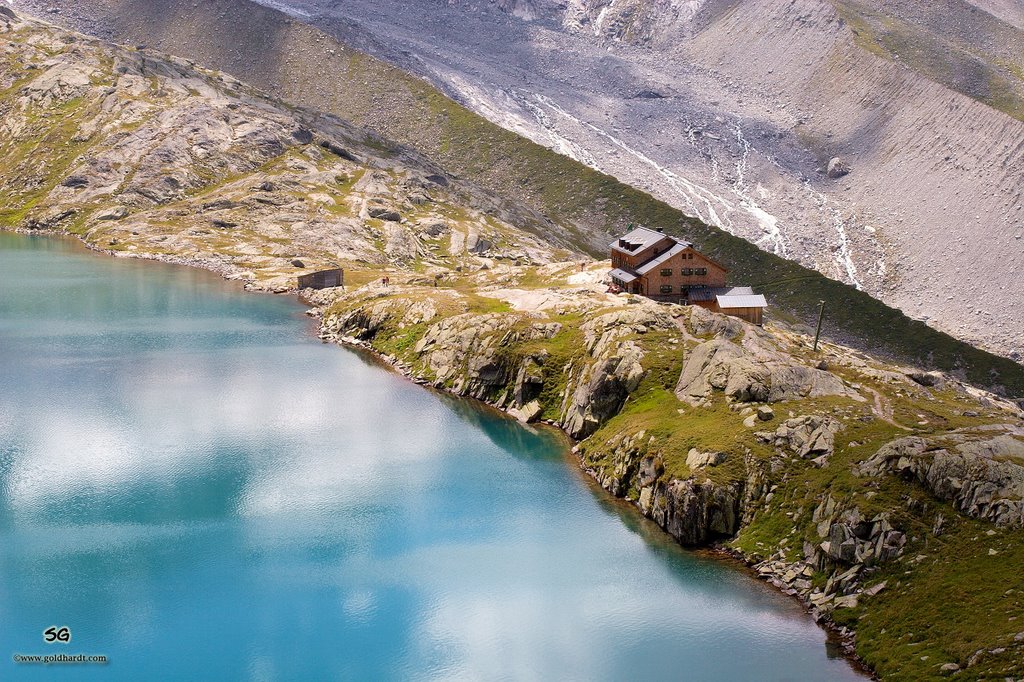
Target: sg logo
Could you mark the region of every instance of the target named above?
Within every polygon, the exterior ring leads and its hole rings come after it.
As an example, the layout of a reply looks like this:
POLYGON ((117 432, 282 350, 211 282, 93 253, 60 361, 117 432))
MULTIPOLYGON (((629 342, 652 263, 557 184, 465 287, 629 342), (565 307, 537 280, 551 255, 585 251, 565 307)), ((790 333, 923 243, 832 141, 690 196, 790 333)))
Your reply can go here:
POLYGON ((57 642, 66 643, 71 641, 71 632, 69 628, 65 627, 56 628, 56 626, 52 626, 43 632, 43 638, 46 643, 52 643, 57 642))

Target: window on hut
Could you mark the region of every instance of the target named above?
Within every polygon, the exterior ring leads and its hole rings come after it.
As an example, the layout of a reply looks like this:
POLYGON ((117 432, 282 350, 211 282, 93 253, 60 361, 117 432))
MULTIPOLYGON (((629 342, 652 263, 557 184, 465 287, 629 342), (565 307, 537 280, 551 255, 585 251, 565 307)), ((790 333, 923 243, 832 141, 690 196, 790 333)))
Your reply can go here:
POLYGON ((672 274, 672 270, 667 268, 663 269, 661 269, 660 273, 662 277, 670 277, 672 274))
POLYGON ((691 276, 693 273, 693 269, 691 268, 684 268, 680 271, 683 276, 691 276))
POLYGON ((672 293, 672 286, 670 285, 661 285, 660 288, 660 293, 664 294, 668 294, 672 293))

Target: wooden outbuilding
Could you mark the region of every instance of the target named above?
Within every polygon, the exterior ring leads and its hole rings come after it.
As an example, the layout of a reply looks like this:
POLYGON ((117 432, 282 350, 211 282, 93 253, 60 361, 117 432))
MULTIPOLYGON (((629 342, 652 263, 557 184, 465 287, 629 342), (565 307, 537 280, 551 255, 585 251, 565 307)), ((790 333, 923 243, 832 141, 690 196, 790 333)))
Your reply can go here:
POLYGON ((310 288, 315 289, 320 289, 344 286, 344 271, 340 268, 324 270, 298 276, 298 284, 300 289, 310 288))
POLYGON ((763 325, 763 309, 768 307, 764 295, 748 294, 740 295, 716 295, 716 312, 721 312, 747 321, 753 324, 763 325))

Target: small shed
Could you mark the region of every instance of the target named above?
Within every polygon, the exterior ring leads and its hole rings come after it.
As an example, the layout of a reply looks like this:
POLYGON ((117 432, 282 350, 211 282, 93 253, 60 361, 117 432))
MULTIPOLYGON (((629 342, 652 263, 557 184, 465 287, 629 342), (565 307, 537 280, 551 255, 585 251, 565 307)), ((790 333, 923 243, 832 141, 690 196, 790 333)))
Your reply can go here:
POLYGON ((720 312, 745 320, 751 323, 759 325, 763 324, 762 316, 763 310, 767 305, 764 295, 743 294, 745 295, 720 295, 716 297, 717 306, 720 312))
POLYGON ((315 289, 320 289, 344 286, 344 271, 340 268, 324 270, 298 276, 298 284, 300 289, 310 288, 315 289))

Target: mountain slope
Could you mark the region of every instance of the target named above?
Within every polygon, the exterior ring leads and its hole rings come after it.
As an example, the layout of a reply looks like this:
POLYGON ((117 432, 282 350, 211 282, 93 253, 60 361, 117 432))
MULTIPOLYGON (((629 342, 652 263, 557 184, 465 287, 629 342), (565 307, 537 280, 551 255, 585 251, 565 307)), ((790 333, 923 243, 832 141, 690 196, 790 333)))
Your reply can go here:
POLYGON ((689 239, 732 270, 733 281, 759 286, 781 313, 811 321, 819 300, 828 301, 827 333, 861 347, 923 365, 961 371, 972 381, 1024 396, 1024 368, 1012 361, 996 358, 938 332, 874 300, 866 294, 756 248, 745 241, 690 217, 642 192, 499 128, 444 97, 427 83, 342 44, 323 33, 281 13, 240 0, 212 0, 198 5, 182 0, 93 0, 68 4, 57 17, 76 24, 87 12, 94 27, 125 42, 150 44, 230 73, 292 102, 326 110, 424 153, 452 174, 467 178, 515 203, 544 214, 547 233, 592 248, 631 223, 658 225, 689 239))
POLYGON ((0 16, 0 27, 14 39, 0 46, 0 132, 0 224, 30 230, 60 230, 81 236, 87 243, 116 253, 198 263, 261 289, 294 290, 296 275, 338 263, 365 278, 377 271, 397 269, 426 274, 505 261, 522 267, 579 254, 567 244, 560 248, 550 234, 541 240, 528 232, 543 228, 543 218, 464 182, 448 178, 434 164, 333 117, 282 105, 238 81, 179 60, 132 49, 116 49, 104 43, 0 16))
POLYGON ((910 314, 956 336, 1013 357, 1024 357, 1019 322, 1024 311, 1016 290, 1016 273, 1024 263, 1024 204, 1021 200, 1024 125, 1021 121, 1024 31, 965 2, 922 3, 796 2, 670 2, 646 0, 579 2, 432 2, 288 0, 300 18, 428 79, 486 118, 652 193, 681 210, 837 279, 859 286, 910 314), (822 171, 839 156, 854 172, 832 179, 822 171))

